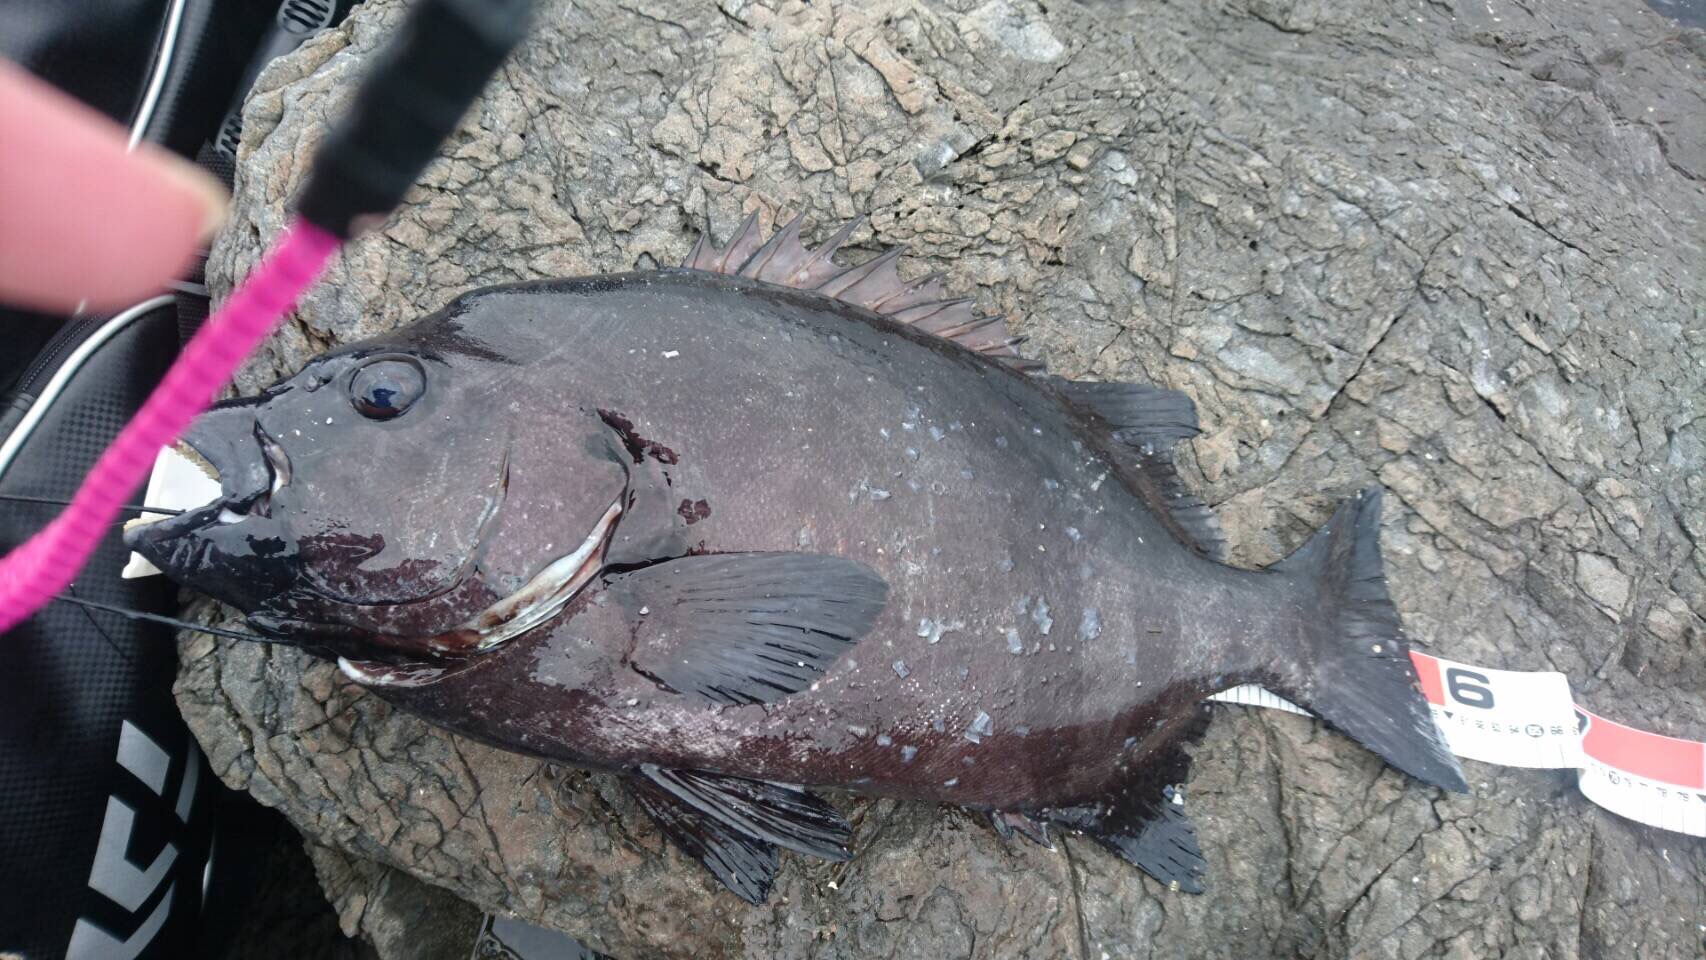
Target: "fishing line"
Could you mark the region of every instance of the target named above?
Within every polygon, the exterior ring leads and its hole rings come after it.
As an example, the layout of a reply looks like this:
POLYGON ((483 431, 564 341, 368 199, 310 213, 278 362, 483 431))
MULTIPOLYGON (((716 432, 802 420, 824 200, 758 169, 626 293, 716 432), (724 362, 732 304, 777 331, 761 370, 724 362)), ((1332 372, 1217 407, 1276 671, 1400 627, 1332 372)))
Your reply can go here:
MULTIPOLYGON (((16 494, 0 494, 0 500, 39 504, 69 506, 73 501, 68 499, 16 494)), ((139 513, 152 513, 166 515, 178 515, 188 512, 179 509, 132 504, 120 504, 115 508, 120 511, 129 511, 139 513)))
POLYGON ((280 643, 284 641, 259 635, 198 624, 167 616, 138 611, 59 593, 50 599, 117 615, 133 620, 159 623, 183 629, 225 638, 265 643, 280 643))
MULTIPOLYGON (((78 612, 99 635, 110 649, 128 664, 133 662, 130 653, 118 644, 108 631, 96 618, 91 610, 87 608, 79 608, 78 612)), ((67 590, 68 595, 75 597, 75 585, 68 585, 67 590)))
POLYGON ((531 0, 417 0, 395 34, 376 55, 350 106, 322 143, 296 202, 297 214, 258 266, 191 338, 155 390, 102 454, 64 510, 42 530, 0 560, 0 633, 11 628, 65 590, 86 562, 133 491, 148 476, 159 450, 175 441, 192 419, 209 405, 238 367, 317 279, 342 243, 364 228, 384 222, 527 29, 531 0))

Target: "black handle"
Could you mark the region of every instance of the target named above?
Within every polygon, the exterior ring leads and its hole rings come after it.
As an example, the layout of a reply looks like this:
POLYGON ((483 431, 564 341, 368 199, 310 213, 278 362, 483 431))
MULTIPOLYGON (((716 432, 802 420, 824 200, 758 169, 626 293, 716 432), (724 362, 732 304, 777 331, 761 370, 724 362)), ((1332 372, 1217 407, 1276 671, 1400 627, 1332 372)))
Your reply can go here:
POLYGON ((397 33, 374 58, 352 104, 322 144, 296 207, 303 218, 343 238, 391 212, 504 60, 525 34, 531 11, 531 0, 417 0, 397 33))

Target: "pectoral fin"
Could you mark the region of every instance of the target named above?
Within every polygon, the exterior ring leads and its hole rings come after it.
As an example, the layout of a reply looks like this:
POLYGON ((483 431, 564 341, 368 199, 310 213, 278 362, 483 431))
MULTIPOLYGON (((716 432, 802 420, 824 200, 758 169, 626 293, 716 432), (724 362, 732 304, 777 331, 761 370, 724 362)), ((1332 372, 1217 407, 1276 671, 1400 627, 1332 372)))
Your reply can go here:
POLYGON ((670 690, 717 704, 767 703, 806 689, 872 627, 886 600, 886 582, 862 564, 838 557, 798 553, 742 553, 685 557, 609 577, 610 592, 622 603, 634 626, 635 644, 629 664, 670 690))

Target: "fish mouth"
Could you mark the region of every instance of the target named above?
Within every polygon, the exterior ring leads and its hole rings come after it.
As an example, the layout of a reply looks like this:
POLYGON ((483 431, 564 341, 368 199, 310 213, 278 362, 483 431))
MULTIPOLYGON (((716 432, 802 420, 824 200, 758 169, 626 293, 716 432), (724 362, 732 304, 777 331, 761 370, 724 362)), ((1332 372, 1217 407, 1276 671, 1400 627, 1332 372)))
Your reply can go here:
POLYGON ((159 539, 206 525, 208 520, 221 525, 237 523, 252 517, 271 518, 272 499, 291 482, 292 468, 289 456, 275 438, 256 419, 251 432, 262 457, 237 459, 233 452, 234 443, 215 440, 205 434, 187 433, 182 440, 211 470, 221 485, 221 497, 173 517, 133 521, 126 529, 127 546, 131 540, 159 539))
POLYGON ((234 406, 210 410, 205 421, 194 423, 182 440, 211 470, 220 483, 221 495, 213 501, 171 517, 131 522, 122 534, 126 546, 175 580, 247 610, 295 574, 295 541, 272 515, 273 499, 292 482, 292 464, 281 444, 255 418, 252 409, 234 406))
MULTIPOLYGON (((519 589, 493 603, 457 627, 426 639, 426 648, 440 654, 466 654, 487 651, 534 628, 554 617, 600 571, 618 519, 623 512, 624 497, 618 497, 606 510, 580 545, 573 551, 550 562, 519 589)), ((346 668, 345 673, 359 679, 346 668)))
MULTIPOLYGON (((293 463, 281 444, 262 426, 249 405, 238 403, 211 409, 193 424, 181 440, 216 474, 222 492, 217 499, 176 516, 130 524, 124 532, 124 544, 176 581, 234 606, 255 619, 258 610, 297 581, 300 570, 296 541, 281 519, 272 517, 273 499, 292 482, 293 463), (264 551, 255 546, 257 539, 268 545, 264 551)), ((561 611, 600 571, 628 496, 625 492, 612 501, 576 549, 549 562, 520 587, 450 629, 425 637, 390 637, 380 645, 453 657, 487 651, 544 623, 561 611)), ((481 542, 500 509, 508 479, 507 450, 500 471, 500 493, 480 521, 481 542)), ((465 568, 440 594, 454 587, 473 567, 478 551, 471 551, 465 568)), ((389 676, 421 676, 420 672, 398 671, 395 664, 372 664, 375 670, 383 666, 389 676)))

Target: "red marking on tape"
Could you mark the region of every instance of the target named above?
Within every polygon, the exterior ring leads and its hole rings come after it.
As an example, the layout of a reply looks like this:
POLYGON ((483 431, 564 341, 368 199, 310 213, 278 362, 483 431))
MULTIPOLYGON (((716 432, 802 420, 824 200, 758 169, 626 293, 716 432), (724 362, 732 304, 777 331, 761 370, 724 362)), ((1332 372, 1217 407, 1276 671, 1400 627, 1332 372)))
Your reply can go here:
POLYGON ((1410 656, 1416 671, 1421 690, 1428 702, 1433 705, 1443 705, 1445 701, 1437 659, 1429 655, 1412 650, 1410 656))
POLYGON ((1706 744, 1661 735, 1629 727, 1598 716, 1577 706, 1590 720, 1582 742, 1582 752, 1604 764, 1643 778, 1691 789, 1706 789, 1706 744))

